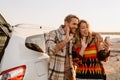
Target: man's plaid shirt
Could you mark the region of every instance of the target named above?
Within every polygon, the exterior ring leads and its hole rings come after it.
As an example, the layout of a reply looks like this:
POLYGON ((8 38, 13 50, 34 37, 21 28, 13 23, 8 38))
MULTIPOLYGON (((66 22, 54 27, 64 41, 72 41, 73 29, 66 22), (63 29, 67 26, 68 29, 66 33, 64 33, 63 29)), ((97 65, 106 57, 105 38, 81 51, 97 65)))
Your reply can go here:
POLYGON ((65 73, 64 75, 65 71, 65 58, 66 54, 69 54, 70 59, 69 63, 70 61, 70 65, 72 69, 71 69, 73 73, 74 71, 72 63, 72 56, 71 51, 72 53, 72 48, 73 44, 72 43, 72 39, 65 47, 64 45, 63 49, 57 52, 54 51, 56 50, 54 50, 57 43, 58 43, 64 40, 66 36, 64 30, 63 31, 63 26, 60 26, 59 29, 51 31, 52 32, 49 32, 46 42, 47 51, 49 56, 50 56, 49 67, 49 80, 64 80, 65 73), (68 45, 70 46, 67 46, 68 45), (68 49, 70 50, 67 50, 68 49))

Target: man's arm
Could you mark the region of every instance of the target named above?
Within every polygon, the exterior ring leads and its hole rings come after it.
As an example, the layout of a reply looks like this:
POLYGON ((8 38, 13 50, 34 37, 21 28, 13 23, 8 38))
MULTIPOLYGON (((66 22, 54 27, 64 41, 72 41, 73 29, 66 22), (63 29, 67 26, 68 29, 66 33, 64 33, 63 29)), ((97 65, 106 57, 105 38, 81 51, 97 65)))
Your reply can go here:
POLYGON ((103 39, 100 33, 96 32, 95 33, 93 30, 92 35, 97 38, 97 41, 98 39, 100 43, 101 41, 102 43, 103 39))
POLYGON ((66 36, 64 40, 59 43, 56 44, 55 49, 56 52, 60 51, 73 37, 73 34, 66 33, 66 36))
POLYGON ((47 52, 50 52, 55 53, 61 50, 61 48, 62 50, 64 46, 70 41, 69 37, 66 36, 64 40, 60 41, 56 41, 59 40, 55 38, 59 38, 55 36, 57 36, 55 31, 53 31, 49 33, 48 36, 47 40, 46 41, 47 52))

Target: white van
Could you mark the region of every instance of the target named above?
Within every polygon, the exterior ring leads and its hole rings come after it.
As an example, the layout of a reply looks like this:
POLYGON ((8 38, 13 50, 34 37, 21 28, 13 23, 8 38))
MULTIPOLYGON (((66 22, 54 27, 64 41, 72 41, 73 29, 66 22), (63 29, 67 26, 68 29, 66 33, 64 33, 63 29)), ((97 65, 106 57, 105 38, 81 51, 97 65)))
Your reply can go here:
POLYGON ((49 57, 46 53, 45 46, 45 33, 49 31, 46 28, 34 25, 23 24, 19 24, 13 27, 8 24, 2 16, 1 14, 0 17, 0 52, 0 80, 48 80, 48 61, 49 57))

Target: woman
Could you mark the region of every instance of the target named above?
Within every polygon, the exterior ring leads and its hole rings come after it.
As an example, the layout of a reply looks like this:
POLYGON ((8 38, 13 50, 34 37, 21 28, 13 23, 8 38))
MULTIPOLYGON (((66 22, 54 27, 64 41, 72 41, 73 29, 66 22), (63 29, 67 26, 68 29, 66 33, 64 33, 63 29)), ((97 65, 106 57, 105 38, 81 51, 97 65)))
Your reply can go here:
POLYGON ((84 20, 81 20, 78 25, 78 27, 75 37, 75 43, 73 49, 73 54, 72 52, 73 58, 73 62, 76 67, 77 65, 76 72, 76 76, 77 80, 83 80, 81 79, 90 80, 98 80, 96 79, 102 80, 106 80, 106 77, 104 69, 102 64, 101 61, 106 61, 106 60, 110 54, 110 50, 109 49, 110 43, 105 39, 106 40, 99 42, 101 41, 90 33, 90 32, 88 23, 84 20))

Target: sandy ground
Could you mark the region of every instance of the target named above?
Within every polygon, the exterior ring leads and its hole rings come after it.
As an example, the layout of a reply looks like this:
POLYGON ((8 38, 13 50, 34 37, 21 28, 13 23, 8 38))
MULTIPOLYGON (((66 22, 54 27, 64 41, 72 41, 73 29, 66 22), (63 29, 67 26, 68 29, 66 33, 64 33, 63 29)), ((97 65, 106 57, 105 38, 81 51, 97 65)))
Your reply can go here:
POLYGON ((113 44, 112 42, 111 47, 111 52, 110 57, 109 57, 107 62, 103 62, 104 67, 106 72, 107 78, 107 80, 120 80, 120 43, 115 43, 113 44))

